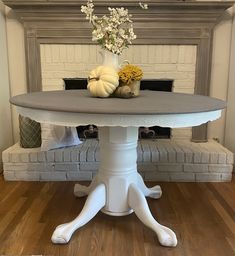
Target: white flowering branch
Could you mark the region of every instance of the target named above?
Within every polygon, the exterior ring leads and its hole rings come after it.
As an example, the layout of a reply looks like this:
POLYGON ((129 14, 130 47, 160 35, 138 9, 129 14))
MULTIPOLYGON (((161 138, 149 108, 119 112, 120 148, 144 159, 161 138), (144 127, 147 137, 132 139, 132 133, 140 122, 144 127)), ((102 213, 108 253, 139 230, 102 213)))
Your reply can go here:
MULTIPOLYGON (((96 41, 100 44, 102 48, 106 49, 116 54, 121 54, 124 49, 128 48, 128 45, 132 44, 132 40, 136 39, 136 35, 134 34, 132 21, 131 19, 132 15, 128 13, 128 9, 124 9, 123 7, 119 8, 108 8, 110 15, 108 16, 105 15, 99 18, 94 14, 94 7, 93 0, 88 0, 86 5, 81 7, 81 12, 86 13, 86 18, 93 26, 92 37, 92 41, 96 41)), ((144 9, 148 8, 147 4, 139 3, 140 7, 144 9)))

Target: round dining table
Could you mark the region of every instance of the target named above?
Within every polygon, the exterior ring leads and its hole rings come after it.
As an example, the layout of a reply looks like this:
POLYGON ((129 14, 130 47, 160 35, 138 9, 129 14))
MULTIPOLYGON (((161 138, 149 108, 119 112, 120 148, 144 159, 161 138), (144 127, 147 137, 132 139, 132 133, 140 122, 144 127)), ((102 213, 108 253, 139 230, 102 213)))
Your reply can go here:
POLYGON ((161 245, 172 247, 177 246, 177 239, 175 233, 169 228, 160 224, 152 215, 146 200, 146 196, 157 199, 162 196, 161 186, 147 187, 137 169, 137 154, 138 128, 156 126, 175 128, 197 126, 217 119, 221 116, 221 112, 226 106, 225 101, 205 96, 168 92, 142 91, 138 97, 128 99, 118 98, 95 98, 90 96, 88 90, 69 90, 67 91, 54 91, 30 93, 11 97, 10 102, 17 107, 18 113, 39 122, 72 127, 93 124, 98 126, 98 131, 100 151, 100 163, 98 173, 89 186, 75 185, 74 193, 77 197, 88 195, 84 207, 78 216, 70 222, 59 225, 55 230, 52 236, 52 242, 61 244, 68 243, 76 229, 84 225, 94 217, 100 210, 106 214, 114 216, 124 216, 134 212, 143 223, 155 232, 161 245))

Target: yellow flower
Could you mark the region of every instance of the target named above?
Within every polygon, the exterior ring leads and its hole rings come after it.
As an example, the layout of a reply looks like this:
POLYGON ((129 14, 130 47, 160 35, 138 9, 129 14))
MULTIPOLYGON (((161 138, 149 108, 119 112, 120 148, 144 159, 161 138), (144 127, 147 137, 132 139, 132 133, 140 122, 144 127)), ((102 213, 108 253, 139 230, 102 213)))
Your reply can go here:
POLYGON ((128 85, 134 81, 141 80, 143 76, 143 73, 141 69, 137 66, 131 65, 132 64, 127 64, 118 72, 119 78, 122 82, 128 85))

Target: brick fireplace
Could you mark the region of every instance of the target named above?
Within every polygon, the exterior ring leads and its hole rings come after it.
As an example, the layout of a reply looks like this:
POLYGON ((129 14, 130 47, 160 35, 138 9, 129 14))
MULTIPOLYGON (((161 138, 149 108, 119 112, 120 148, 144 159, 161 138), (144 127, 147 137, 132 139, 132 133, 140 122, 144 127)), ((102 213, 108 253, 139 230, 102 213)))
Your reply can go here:
MULTIPOLYGON (((125 1, 124 0, 118 1, 113 0, 109 2, 109 6, 122 6, 128 8, 130 13, 133 14, 134 28, 138 38, 135 41, 135 47, 141 47, 147 45, 150 50, 153 47, 159 47, 157 54, 162 52, 160 47, 164 46, 162 51, 167 51, 168 46, 194 46, 196 50, 195 84, 194 89, 194 93, 198 94, 209 95, 211 61, 212 41, 213 29, 219 18, 227 8, 231 7, 233 3, 226 1, 206 2, 208 1, 183 1, 173 0, 169 2, 164 1, 154 0, 149 3, 149 10, 144 12, 139 8, 137 8, 137 2, 133 0, 125 1)), ((67 45, 80 45, 87 47, 92 44, 91 39, 91 28, 80 11, 80 5, 86 1, 65 1, 61 0, 57 1, 51 0, 36 1, 12 0, 4 0, 3 3, 12 8, 23 23, 25 31, 25 41, 27 72, 27 83, 29 92, 42 90, 41 50, 39 49, 45 45, 67 45)), ((192 140, 200 142, 207 140, 207 129, 206 124, 192 129, 192 140)), ((96 0, 96 13, 101 15, 105 13, 107 9, 107 2, 102 0, 96 0)))
MULTIPOLYGON (((169 2, 152 0, 147 14, 136 7, 136 1, 109 1, 110 6, 124 6, 132 13, 136 32, 138 38, 134 43, 120 58, 120 63, 126 59, 133 63, 142 67, 145 79, 173 79, 173 92, 181 92, 209 95, 213 28, 221 14, 233 3, 226 1, 217 2, 193 1, 173 1, 169 2)), ((100 63, 99 47, 91 43, 91 28, 80 12, 80 4, 76 1, 33 1, 33 5, 30 1, 5 0, 4 3, 9 6, 18 14, 24 25, 26 50, 28 91, 51 90, 63 89, 63 77, 87 77, 88 72, 100 63)), ((151 142, 145 143, 140 142, 138 150, 139 164, 143 169, 142 174, 148 179, 173 180, 230 180, 233 160, 230 152, 215 142, 201 143, 207 141, 207 126, 203 125, 199 127, 172 130, 172 140, 159 142, 160 148, 151 142), (222 171, 218 172, 221 165, 222 171), (158 158, 160 163, 156 164, 158 158), (197 144, 192 142, 201 142, 197 144)), ((9 178, 18 176, 22 178, 28 175, 28 170, 33 170, 36 179, 65 179, 82 178, 77 174, 78 170, 87 174, 83 177, 91 178, 97 168, 99 159, 97 142, 86 142, 80 149, 74 149, 74 153, 79 152, 79 157, 75 157, 72 150, 45 152, 25 152, 24 158, 18 150, 16 145, 12 152, 7 151, 5 157, 5 173, 9 173, 9 178), (12 167, 11 162, 15 163, 15 168, 22 171, 22 175, 16 173, 12 174, 12 167), (44 164, 46 171, 42 176, 37 170, 41 168, 40 163, 44 164), (69 162, 76 159, 75 165, 69 162), (94 148, 90 149, 91 144, 94 148)), ((106 1, 95 0, 98 14, 103 14, 106 9, 106 1)))

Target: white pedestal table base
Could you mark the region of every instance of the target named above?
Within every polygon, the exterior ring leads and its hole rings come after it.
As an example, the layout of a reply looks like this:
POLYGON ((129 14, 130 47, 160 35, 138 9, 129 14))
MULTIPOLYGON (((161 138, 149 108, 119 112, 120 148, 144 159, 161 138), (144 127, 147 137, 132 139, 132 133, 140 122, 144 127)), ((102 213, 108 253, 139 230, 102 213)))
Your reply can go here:
POLYGON ((137 216, 144 224, 155 232, 161 245, 173 247, 177 245, 177 239, 175 233, 168 228, 158 223, 153 217, 150 211, 145 197, 149 197, 157 199, 161 197, 162 193, 160 186, 155 186, 151 188, 146 187, 142 178, 137 171, 137 151, 136 151, 138 136, 138 128, 134 127, 99 127, 100 151, 100 165, 99 172, 88 187, 76 184, 74 188, 74 195, 78 197, 89 195, 81 212, 73 221, 58 226, 55 230, 52 236, 52 242, 61 244, 68 243, 75 230, 89 222, 100 210, 108 215, 119 216, 128 215, 134 211, 137 216))

